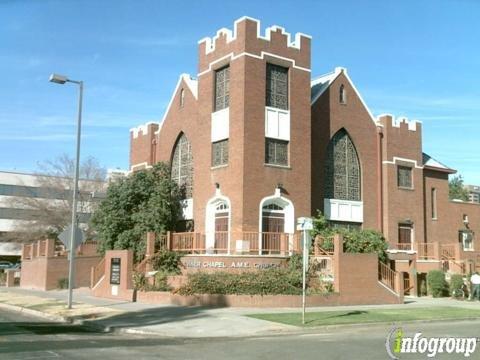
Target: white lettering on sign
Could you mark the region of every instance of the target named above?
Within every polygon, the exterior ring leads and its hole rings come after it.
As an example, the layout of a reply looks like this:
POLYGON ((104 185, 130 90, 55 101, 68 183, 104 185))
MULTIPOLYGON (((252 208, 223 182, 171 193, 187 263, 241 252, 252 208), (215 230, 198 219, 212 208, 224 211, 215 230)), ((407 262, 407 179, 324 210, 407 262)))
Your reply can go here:
POLYGON ((231 268, 250 268, 250 264, 247 262, 233 262, 232 261, 231 268))
POLYGON ((186 268, 198 269, 203 268, 221 269, 225 268, 240 269, 262 269, 277 268, 281 266, 280 263, 253 263, 246 261, 233 261, 230 263, 223 261, 203 261, 197 260, 185 260, 184 264, 186 268))
POLYGON ((208 268, 224 268, 226 267, 224 262, 218 261, 212 261, 210 262, 205 262, 203 263, 203 267, 208 268))

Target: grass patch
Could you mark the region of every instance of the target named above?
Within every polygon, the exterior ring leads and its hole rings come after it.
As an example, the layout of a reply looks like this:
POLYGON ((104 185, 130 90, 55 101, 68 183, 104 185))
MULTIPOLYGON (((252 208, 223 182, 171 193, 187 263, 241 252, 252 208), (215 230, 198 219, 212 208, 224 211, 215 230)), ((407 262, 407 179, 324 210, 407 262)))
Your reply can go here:
MULTIPOLYGON (((305 316, 305 326, 309 327, 344 324, 354 324, 392 322, 411 321, 418 320, 469 319, 480 318, 480 310, 455 307, 428 307, 430 308, 388 309, 356 310, 344 311, 335 311, 307 312, 305 316)), ((254 318, 290 325, 298 326, 302 326, 302 320, 301 311, 294 313, 251 314, 246 316, 254 318)))

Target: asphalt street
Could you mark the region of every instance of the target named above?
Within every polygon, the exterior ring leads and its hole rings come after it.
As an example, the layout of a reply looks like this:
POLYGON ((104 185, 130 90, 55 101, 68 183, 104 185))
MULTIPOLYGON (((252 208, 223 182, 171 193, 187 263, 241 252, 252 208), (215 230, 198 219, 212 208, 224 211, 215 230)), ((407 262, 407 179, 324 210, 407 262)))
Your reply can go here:
MULTIPOLYGON (((140 335, 103 333, 80 326, 55 323, 16 312, 0 310, 0 360, 53 359, 171 359, 292 359, 388 359, 385 347, 385 339, 392 326, 386 325, 328 328, 304 334, 269 336, 262 337, 187 339, 140 335)), ((402 326, 405 333, 421 332, 426 336, 455 336, 476 337, 480 336, 480 321, 461 321, 463 322, 419 323, 402 326)), ((405 359, 427 359, 426 355, 402 355, 398 358, 405 359)), ((466 358, 457 354, 451 355, 446 354, 434 358, 445 359, 466 358)), ((480 360, 480 348, 468 358, 480 360)))

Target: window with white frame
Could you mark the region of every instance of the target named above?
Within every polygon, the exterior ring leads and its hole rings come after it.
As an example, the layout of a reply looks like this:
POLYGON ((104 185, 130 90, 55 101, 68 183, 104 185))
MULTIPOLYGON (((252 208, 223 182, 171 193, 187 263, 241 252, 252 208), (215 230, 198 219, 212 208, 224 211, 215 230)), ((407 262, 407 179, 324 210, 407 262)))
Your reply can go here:
POLYGON ((287 110, 289 106, 288 101, 288 68, 267 63, 266 72, 266 106, 287 110))
POLYGON ((269 138, 265 138, 265 163, 267 164, 283 166, 288 166, 288 146, 289 142, 284 140, 275 139, 269 138))
POLYGON ((436 188, 432 188, 431 191, 431 214, 432 220, 436 220, 437 218, 437 192, 436 188))
POLYGON ((472 251, 474 250, 473 241, 473 232, 469 230, 460 230, 459 233, 459 240, 462 244, 464 252, 465 251, 472 251))
POLYGON ((399 250, 410 250, 412 249, 413 237, 413 225, 408 223, 400 223, 398 226, 398 246, 399 250))
POLYGON ((214 110, 218 111, 229 107, 229 90, 230 70, 229 66, 227 66, 215 71, 215 93, 214 110))
POLYGON ((229 148, 228 150, 229 139, 219 141, 215 142, 212 143, 212 166, 214 167, 228 164, 229 152, 228 154, 229 148))
POLYGON ((397 168, 397 175, 398 187, 401 188, 412 189, 413 187, 412 174, 412 168, 407 166, 403 166, 399 165, 397 168))

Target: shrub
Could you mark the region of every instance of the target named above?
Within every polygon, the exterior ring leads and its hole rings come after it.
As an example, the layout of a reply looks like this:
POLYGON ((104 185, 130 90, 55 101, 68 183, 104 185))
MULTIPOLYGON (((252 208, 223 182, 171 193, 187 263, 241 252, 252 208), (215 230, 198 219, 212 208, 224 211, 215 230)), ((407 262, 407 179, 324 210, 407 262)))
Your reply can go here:
POLYGON ((145 290, 146 284, 147 286, 147 280, 144 273, 138 272, 134 272, 132 276, 133 286, 135 290, 145 290))
POLYGON ((57 288, 60 289, 67 289, 69 285, 69 283, 68 278, 59 278, 57 282, 57 288))
POLYGON ((462 275, 458 274, 453 274, 450 279, 450 285, 449 287, 450 291, 450 295, 454 296, 453 295, 453 292, 456 290, 463 290, 464 284, 464 280, 462 275))
POLYGON ((189 274, 187 283, 178 289, 177 292, 182 295, 207 294, 234 294, 238 295, 242 294, 253 295, 282 294, 298 295, 302 293, 302 273, 298 271, 292 271, 287 268, 272 268, 267 270, 238 273, 221 272, 209 273, 200 272, 189 274))
POLYGON ((142 273, 136 271, 133 275, 133 285, 135 290, 142 291, 170 291, 171 287, 168 284, 168 274, 159 270, 154 276, 154 284, 150 284, 147 277, 142 273))
POLYGON ((7 274, 6 273, 2 271, 1 273, 0 271, 0 285, 5 285, 6 281, 7 274))
POLYGON ((313 224, 314 228, 312 232, 312 237, 314 238, 318 235, 323 239, 322 248, 328 251, 332 251, 334 249, 333 238, 335 234, 339 234, 343 236, 344 240, 344 251, 351 253, 377 253, 380 261, 385 263, 387 260, 387 255, 386 251, 388 247, 384 237, 380 232, 374 230, 364 229, 360 230, 343 228, 336 228, 332 227, 319 210, 317 215, 313 220, 313 224))
POLYGON ((429 294, 435 297, 440 297, 445 296, 448 292, 448 285, 445 279, 445 273, 439 270, 432 270, 428 273, 427 278, 428 290, 429 294))
POLYGON ((169 291, 172 289, 168 284, 168 274, 164 272, 160 271, 155 274, 154 279, 154 283, 153 285, 149 284, 147 284, 146 289, 146 291, 169 291))
POLYGON ((166 250, 162 250, 157 253, 149 260, 154 270, 163 272, 169 274, 181 274, 180 265, 181 265, 180 260, 182 254, 172 251, 166 250))

